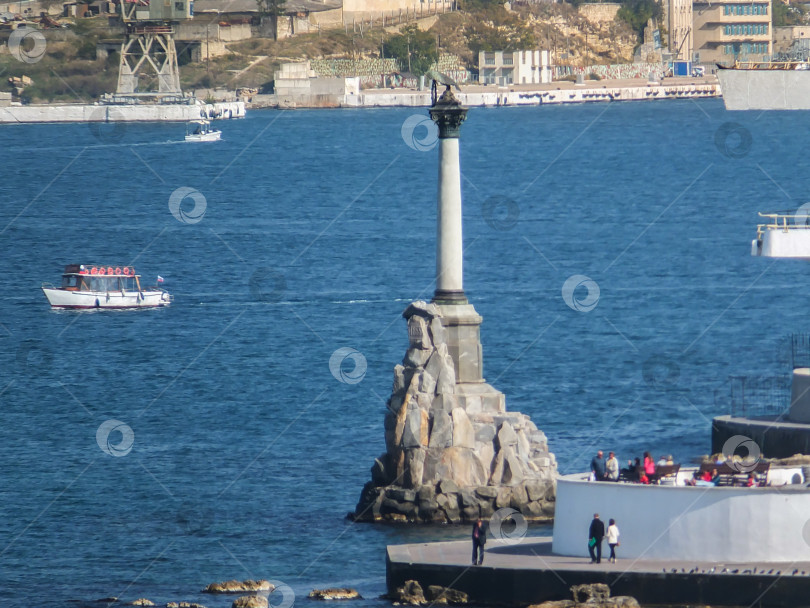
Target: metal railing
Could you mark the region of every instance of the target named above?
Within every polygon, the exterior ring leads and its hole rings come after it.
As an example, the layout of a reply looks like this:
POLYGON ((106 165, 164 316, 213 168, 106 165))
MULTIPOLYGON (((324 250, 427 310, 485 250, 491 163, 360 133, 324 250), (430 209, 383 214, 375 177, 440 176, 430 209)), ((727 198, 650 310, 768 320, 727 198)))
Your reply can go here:
POLYGON ((772 376, 730 376, 727 381, 727 391, 722 388, 715 391, 715 405, 729 407, 731 415, 735 417, 782 416, 789 410, 791 395, 791 375, 774 375, 772 376))
POLYGON ((761 239, 762 234, 767 230, 781 230, 786 232, 790 230, 805 230, 810 229, 810 211, 803 213, 797 213, 793 212, 785 213, 774 213, 768 214, 758 213, 759 217, 766 218, 771 221, 766 224, 757 224, 757 239, 761 239))

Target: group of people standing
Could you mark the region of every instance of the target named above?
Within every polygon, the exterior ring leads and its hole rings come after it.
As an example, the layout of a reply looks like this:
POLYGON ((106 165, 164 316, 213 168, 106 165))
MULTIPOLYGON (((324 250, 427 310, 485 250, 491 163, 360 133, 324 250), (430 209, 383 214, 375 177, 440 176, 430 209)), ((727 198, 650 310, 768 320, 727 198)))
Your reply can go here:
POLYGON ((591 563, 601 563, 602 551, 602 543, 606 538, 610 550, 609 561, 615 563, 616 559, 615 548, 620 545, 619 539, 620 533, 619 529, 614 519, 610 519, 606 530, 603 521, 599 518, 599 514, 595 513, 589 529, 588 549, 591 560, 591 563))
POLYGON ((653 478, 657 466, 670 465, 675 464, 671 456, 664 456, 656 463, 649 452, 644 452, 643 461, 639 458, 635 458, 635 461, 628 460, 627 467, 620 469, 618 460, 614 452, 610 451, 607 460, 604 459, 603 453, 600 449, 590 463, 592 479, 596 481, 618 481, 620 477, 628 481, 649 484, 653 478))
POLYGON ((607 460, 604 459, 603 451, 599 450, 591 462, 591 472, 594 481, 618 481, 620 473, 619 464, 614 452, 610 452, 607 460))

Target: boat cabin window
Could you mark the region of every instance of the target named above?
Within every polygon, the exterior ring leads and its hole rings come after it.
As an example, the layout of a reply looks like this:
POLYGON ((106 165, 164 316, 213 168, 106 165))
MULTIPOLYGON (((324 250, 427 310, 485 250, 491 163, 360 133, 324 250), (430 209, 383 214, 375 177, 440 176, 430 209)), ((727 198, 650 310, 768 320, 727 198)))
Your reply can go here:
POLYGON ((79 276, 75 275, 63 275, 62 280, 62 288, 70 288, 77 289, 79 286, 79 276))
POLYGON ((122 277, 92 276, 84 275, 82 278, 82 290, 103 292, 112 291, 138 291, 134 277, 122 277))

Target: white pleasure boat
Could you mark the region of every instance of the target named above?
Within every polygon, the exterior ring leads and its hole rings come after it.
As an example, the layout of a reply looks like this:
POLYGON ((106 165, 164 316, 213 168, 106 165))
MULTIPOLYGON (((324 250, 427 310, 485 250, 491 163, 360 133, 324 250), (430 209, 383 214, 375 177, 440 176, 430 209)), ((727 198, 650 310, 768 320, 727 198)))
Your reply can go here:
POLYGON ((220 140, 221 135, 221 131, 212 127, 210 122, 206 120, 196 120, 187 124, 185 139, 185 141, 194 142, 203 142, 216 141, 220 140))
MULTIPOLYGON (((59 309, 81 309, 104 308, 119 309, 164 307, 170 304, 173 298, 169 293, 158 287, 143 288, 140 283, 140 277, 131 266, 96 266, 72 264, 65 266, 61 287, 56 287, 48 283, 43 283, 42 289, 52 308, 59 309)), ((162 282, 162 277, 158 277, 158 282, 162 282)))

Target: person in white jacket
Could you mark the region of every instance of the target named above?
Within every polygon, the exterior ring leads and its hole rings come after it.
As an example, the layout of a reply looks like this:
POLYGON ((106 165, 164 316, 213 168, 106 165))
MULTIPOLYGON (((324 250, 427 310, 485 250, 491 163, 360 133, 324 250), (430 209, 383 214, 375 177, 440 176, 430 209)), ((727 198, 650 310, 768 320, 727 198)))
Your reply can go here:
POLYGON ((619 541, 620 532, 618 527, 616 524, 614 519, 610 519, 606 534, 606 538, 610 549, 609 561, 615 563, 616 561, 615 548, 620 544, 619 541))

